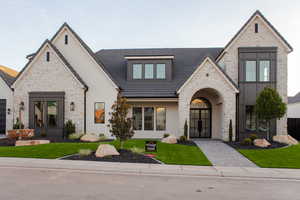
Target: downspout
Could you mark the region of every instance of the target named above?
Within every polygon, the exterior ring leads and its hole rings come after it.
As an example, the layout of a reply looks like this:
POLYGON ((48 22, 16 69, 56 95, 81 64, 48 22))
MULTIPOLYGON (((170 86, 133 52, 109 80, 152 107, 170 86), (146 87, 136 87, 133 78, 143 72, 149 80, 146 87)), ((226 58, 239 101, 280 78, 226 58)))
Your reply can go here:
POLYGON ((239 93, 237 93, 236 96, 236 129, 235 133, 236 131, 235 135, 236 133, 235 141, 239 141, 239 119, 238 121, 239 117, 239 93))
POLYGON ((88 90, 88 89, 87 87, 84 91, 84 132, 86 135, 86 94, 88 90))

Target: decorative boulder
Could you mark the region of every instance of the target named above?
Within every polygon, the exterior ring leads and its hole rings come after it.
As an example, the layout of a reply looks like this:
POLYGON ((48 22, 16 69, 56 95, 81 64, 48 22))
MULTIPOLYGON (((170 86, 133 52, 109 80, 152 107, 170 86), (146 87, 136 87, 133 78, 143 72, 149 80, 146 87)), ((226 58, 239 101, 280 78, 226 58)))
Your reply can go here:
POLYGON ((15 144, 15 146, 30 146, 44 144, 48 144, 51 142, 48 140, 17 140, 15 144))
POLYGON ((262 147, 263 148, 267 147, 271 145, 266 139, 255 139, 253 142, 255 146, 262 147))
POLYGON ((120 155, 119 153, 113 145, 107 144, 100 144, 97 149, 95 155, 96 157, 100 157, 103 158, 101 157, 116 155, 120 155))
POLYGON ((83 135, 80 139, 81 141, 86 142, 97 142, 101 139, 96 135, 92 134, 87 134, 83 135))
POLYGON ((286 144, 291 145, 295 145, 299 143, 298 141, 289 135, 275 135, 277 136, 273 136, 273 141, 276 141, 277 142, 286 144))
POLYGON ((171 135, 167 137, 162 139, 161 142, 170 144, 174 144, 177 143, 177 138, 175 136, 171 135))

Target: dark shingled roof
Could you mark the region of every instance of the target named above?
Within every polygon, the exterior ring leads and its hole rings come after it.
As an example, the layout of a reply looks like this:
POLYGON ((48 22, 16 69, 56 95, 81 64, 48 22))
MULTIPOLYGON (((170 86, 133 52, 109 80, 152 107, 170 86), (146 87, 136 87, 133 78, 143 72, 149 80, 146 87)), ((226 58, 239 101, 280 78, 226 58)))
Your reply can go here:
POLYGON ((192 74, 201 63, 204 59, 204 58, 208 56, 214 60, 219 55, 223 48, 163 48, 161 49, 122 49, 102 50, 98 51, 95 55, 104 65, 106 69, 114 79, 121 88, 124 96, 129 97, 177 97, 176 91, 192 74), (160 56, 170 55, 174 56, 173 63, 173 72, 171 81, 142 81, 137 83, 136 81, 127 81, 127 68, 125 56, 154 56, 152 55, 160 56))
POLYGON ((5 82, 9 87, 11 86, 15 79, 15 77, 11 76, 3 71, 1 69, 0 71, 0 76, 5 82))
POLYGON ((295 103, 300 102, 300 92, 298 93, 294 96, 292 97, 288 97, 288 103, 295 103))

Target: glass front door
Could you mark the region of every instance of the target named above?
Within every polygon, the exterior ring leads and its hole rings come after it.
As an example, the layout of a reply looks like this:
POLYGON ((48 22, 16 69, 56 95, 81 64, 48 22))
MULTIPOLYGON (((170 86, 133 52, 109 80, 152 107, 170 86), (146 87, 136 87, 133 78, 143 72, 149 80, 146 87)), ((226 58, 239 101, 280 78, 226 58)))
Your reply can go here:
POLYGON ((211 136, 211 109, 202 109, 196 108, 190 110, 190 138, 210 138, 211 136))

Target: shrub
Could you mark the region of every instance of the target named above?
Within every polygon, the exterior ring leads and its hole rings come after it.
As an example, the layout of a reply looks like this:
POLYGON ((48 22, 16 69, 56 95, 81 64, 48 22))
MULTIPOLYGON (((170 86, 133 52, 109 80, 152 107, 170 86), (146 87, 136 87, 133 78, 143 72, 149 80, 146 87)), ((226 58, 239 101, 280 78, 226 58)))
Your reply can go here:
POLYGON ((90 149, 80 149, 78 152, 79 156, 88 156, 92 154, 92 150, 90 149))
POLYGON ((184 142, 187 141, 187 137, 185 135, 181 135, 183 136, 180 136, 179 140, 180 142, 184 142))
POLYGON ((20 118, 16 118, 16 123, 13 125, 13 129, 24 129, 24 124, 18 119, 20 118))
POLYGON ((171 135, 167 133, 166 132, 163 136, 163 138, 165 138, 171 135))
POLYGON ((187 139, 188 135, 188 129, 187 120, 185 120, 184 129, 184 135, 187 139))
POLYGON ((69 134, 75 133, 75 128, 76 130, 75 124, 71 121, 73 120, 69 120, 65 123, 64 128, 64 136, 67 137, 69 136, 69 134))
POLYGON ((252 145, 252 140, 250 138, 246 138, 242 141, 242 145, 243 145, 247 146, 252 145))
POLYGON ((69 134, 68 138, 71 140, 76 140, 81 138, 84 134, 85 133, 71 133, 73 134, 69 134))
POLYGON ((233 140, 233 130, 232 125, 232 121, 230 118, 229 129, 229 141, 232 142, 233 140))
POLYGON ((130 150, 134 153, 136 153, 140 154, 144 152, 144 149, 136 147, 132 147, 130 150))
POLYGON ((252 141, 252 142, 259 137, 255 134, 250 134, 249 137, 252 141))
POLYGON ((108 139, 106 135, 102 133, 100 134, 99 135, 99 141, 103 141, 108 139))

